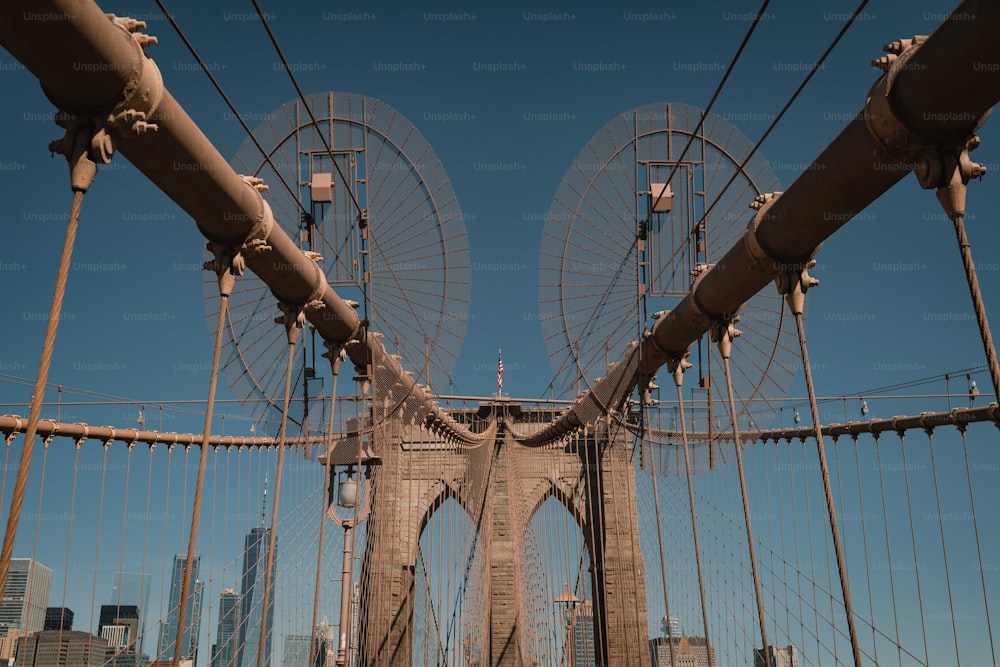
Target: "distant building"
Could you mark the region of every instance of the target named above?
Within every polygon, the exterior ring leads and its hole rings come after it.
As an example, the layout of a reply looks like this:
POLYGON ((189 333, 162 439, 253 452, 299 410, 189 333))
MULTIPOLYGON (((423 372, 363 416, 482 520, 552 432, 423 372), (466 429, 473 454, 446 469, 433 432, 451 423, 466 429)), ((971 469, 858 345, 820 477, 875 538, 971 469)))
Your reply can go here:
MULTIPOLYGON (((800 667, 800 656, 798 648, 792 645, 785 647, 768 646, 765 653, 769 655, 771 667, 800 667)), ((766 667, 765 655, 759 651, 755 651, 754 662, 755 667, 766 667)))
POLYGON ((671 636, 676 638, 682 635, 682 629, 678 618, 674 616, 664 617, 661 621, 662 631, 664 636, 671 636))
POLYGON ((100 667, 106 664, 108 646, 106 640, 88 633, 79 631, 51 630, 43 630, 22 638, 18 643, 17 657, 14 667, 100 667))
MULTIPOLYGON (((236 667, 256 667, 258 649, 263 653, 262 667, 271 667, 274 604, 273 585, 276 572, 272 571, 272 591, 268 598, 267 608, 264 610, 265 579, 271 533, 269 528, 255 527, 246 535, 241 585, 240 606, 236 667), (261 631, 263 622, 264 629, 263 638, 261 631)), ((274 562, 278 559, 275 553, 274 562)))
POLYGON ((240 615, 239 594, 231 588, 226 588, 220 595, 218 613, 218 624, 216 638, 216 642, 212 647, 210 667, 236 667, 236 644, 240 615))
POLYGON ((138 637, 139 619, 139 611, 136 605, 102 605, 100 609, 98 635, 107 639, 111 648, 122 649, 129 647, 135 650, 134 645, 138 637))
MULTIPOLYGON (((354 582, 353 584, 350 608, 349 637, 347 656, 347 665, 357 665, 358 661, 359 651, 360 615, 360 582, 354 582)), ((335 639, 331 648, 335 656, 339 651, 339 640, 335 639)))
POLYGON ((115 575, 108 602, 113 605, 124 606, 136 606, 138 611, 138 625, 136 635, 133 640, 138 639, 136 650, 140 652, 144 650, 144 642, 147 632, 146 620, 148 615, 150 592, 152 588, 151 581, 151 575, 147 574, 123 572, 115 575))
POLYGON ((109 624, 103 626, 99 635, 106 640, 110 649, 114 652, 122 650, 128 645, 130 628, 126 625, 115 625, 109 624))
POLYGON ((572 629, 572 636, 575 660, 575 666, 580 667, 592 667, 596 665, 593 608, 592 600, 586 600, 573 609, 574 617, 572 629))
MULTIPOLYGON (((161 625, 157 656, 162 660, 173 659, 179 622, 180 605, 184 583, 184 570, 186 566, 186 555, 175 555, 172 576, 168 612, 165 622, 161 625)), ((197 664, 197 645, 201 619, 203 584, 198 579, 200 556, 195 555, 192 564, 191 577, 193 581, 187 603, 185 618, 185 628, 182 636, 180 656, 190 658, 197 664)))
POLYGON ((18 628, 23 636, 43 630, 45 621, 52 570, 31 558, 19 558, 10 560, 8 576, 0 603, 0 635, 5 634, 9 628, 18 628))
POLYGON ((71 630, 74 618, 74 612, 70 609, 63 607, 48 607, 46 611, 43 630, 71 630))
POLYGON ((136 652, 132 650, 117 651, 109 646, 105 667, 149 667, 150 663, 149 656, 144 653, 136 652))
POLYGON ((667 637, 659 637, 649 640, 650 644, 652 667, 718 667, 716 652, 714 648, 706 646, 706 641, 704 637, 682 635, 673 637, 673 665, 671 665, 671 644, 667 637))
POLYGON ((325 667, 328 652, 332 650, 334 641, 334 633, 333 626, 327 623, 320 623, 315 626, 314 636, 298 635, 286 635, 285 640, 284 654, 282 662, 282 667, 325 667), (312 661, 308 660, 312 655, 312 661))
POLYGON ((8 662, 16 653, 17 644, 21 634, 20 628, 9 628, 0 635, 0 661, 4 662, 8 662))

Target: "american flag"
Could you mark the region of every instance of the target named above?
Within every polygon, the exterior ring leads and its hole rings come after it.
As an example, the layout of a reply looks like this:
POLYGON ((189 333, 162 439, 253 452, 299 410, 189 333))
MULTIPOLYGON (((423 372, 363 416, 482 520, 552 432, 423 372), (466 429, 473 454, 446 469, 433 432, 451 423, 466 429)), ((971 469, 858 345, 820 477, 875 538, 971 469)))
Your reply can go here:
POLYGON ((502 351, 498 350, 498 359, 497 374, 498 390, 502 392, 503 370, 503 364, 501 356, 501 352, 502 351))

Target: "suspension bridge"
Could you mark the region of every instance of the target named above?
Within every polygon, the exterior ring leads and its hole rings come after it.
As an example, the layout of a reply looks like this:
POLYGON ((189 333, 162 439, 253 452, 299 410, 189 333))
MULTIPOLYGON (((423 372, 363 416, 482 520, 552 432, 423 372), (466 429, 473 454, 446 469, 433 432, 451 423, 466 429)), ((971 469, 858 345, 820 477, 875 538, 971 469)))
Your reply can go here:
MULTIPOLYGON (((669 100, 621 110, 578 152, 541 221, 537 321, 555 372, 544 397, 511 394, 514 349, 498 355, 475 370, 497 380, 490 396, 458 392, 456 361, 475 314, 473 255, 457 194, 419 125, 376 96, 303 91, 299 45, 258 2, 224 20, 252 28, 294 97, 269 113, 243 113, 224 91, 225 67, 206 59, 208 37, 157 1, 157 28, 175 34, 191 71, 205 75, 246 137, 231 160, 222 156, 190 100, 170 93, 179 66, 164 67, 146 17, 114 15, 93 3, 50 0, 0 7, 0 38, 18 76, 39 82, 61 136, 48 147, 70 165, 65 215, 57 201, 67 173, 49 163, 44 190, 8 188, 11 199, 45 196, 46 207, 7 213, 32 223, 66 222, 60 255, 54 229, 33 230, 2 254, 4 293, 21 303, 28 262, 54 294, 48 311, 32 302, 4 338, 4 465, 0 494, 6 531, 0 556, 0 657, 18 664, 367 665, 995 665, 1000 549, 996 517, 1000 372, 987 318, 997 279, 992 246, 966 225, 990 217, 990 110, 1000 96, 999 9, 974 0, 934 13, 926 35, 884 34, 875 72, 827 145, 784 186, 758 149, 870 7, 836 14, 828 48, 794 71, 802 79, 754 142, 712 107, 776 8, 764 4, 735 15, 743 38, 723 72, 704 109, 669 100), (208 248, 197 263, 210 342, 194 353, 176 344, 191 326, 157 303, 156 276, 141 308, 105 306, 143 329, 141 363, 161 357, 208 384, 178 400, 149 398, 158 376, 88 350, 124 346, 118 327, 86 318, 73 304, 98 289, 106 306, 136 286, 97 278, 108 264, 190 259, 165 231, 137 255, 101 253, 116 237, 94 238, 87 212, 95 198, 101 212, 121 205, 127 225, 193 220, 208 248), (823 387, 835 366, 857 368, 843 325, 889 320, 919 309, 923 325, 879 327, 874 371, 907 372, 906 380, 823 387), (861 244, 847 223, 906 207, 882 203, 901 187, 943 231, 872 231, 861 244), (897 290, 892 297, 833 292, 847 303, 823 301, 829 265, 868 262, 897 290), (141 177, 173 203, 161 213, 122 202, 141 177), (891 254, 894 235, 928 236, 930 248, 914 262, 891 254), (64 380, 68 370, 114 380, 83 388, 64 380), (924 288, 896 280, 926 259, 924 288), (102 329, 103 341, 66 339, 79 325, 102 329), (46 266, 34 269, 33 244, 45 247, 46 266), (971 365, 942 367, 959 348, 971 365), (816 355, 817 337, 836 351, 816 355)), ((573 21, 554 12, 523 12, 525 24, 573 21)), ((418 71, 421 63, 374 61, 373 71, 418 71)), ((429 13, 424 24, 476 20, 458 12, 429 13)), ((492 175, 524 166, 499 160, 472 164, 492 175)), ((471 70, 502 74, 519 63, 474 62, 471 70)), ((364 22, 368 13, 336 11, 325 22, 364 22)), ((609 63, 574 63, 574 70, 602 72, 609 63)))

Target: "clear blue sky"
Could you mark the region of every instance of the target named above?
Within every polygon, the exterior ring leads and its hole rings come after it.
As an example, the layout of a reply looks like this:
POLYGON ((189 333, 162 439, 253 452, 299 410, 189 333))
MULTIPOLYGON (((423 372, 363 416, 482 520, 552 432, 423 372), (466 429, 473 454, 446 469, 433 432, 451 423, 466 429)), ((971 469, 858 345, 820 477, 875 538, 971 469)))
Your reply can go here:
MULTIPOLYGON (((426 138, 445 167, 465 217, 473 266, 471 315, 454 374, 457 392, 483 396, 495 391, 496 349, 504 348, 504 390, 516 397, 544 396, 553 376, 538 320, 537 264, 544 215, 561 180, 580 149, 613 117, 637 106, 661 101, 705 106, 758 6, 736 1, 700 4, 550 7, 495 4, 473 7, 311 2, 292 7, 264 3, 271 24, 305 92, 346 91, 380 98, 406 116, 426 138), (516 169, 484 170, 481 164, 518 164, 516 169)), ((143 403, 148 426, 159 429, 157 402, 205 397, 211 356, 202 292, 203 239, 190 219, 118 155, 87 194, 49 383, 127 398, 137 403, 104 408, 62 407, 61 420, 131 427, 143 403)), ((953 233, 934 196, 909 177, 823 246, 814 273, 823 283, 809 294, 810 348, 820 395, 848 394, 979 365, 983 357, 953 233)), ((49 158, 47 143, 61 135, 35 79, 4 52, 0 52, 0 80, 5 100, 0 107, 0 216, 6 222, 0 250, 0 291, 7 306, 0 336, 0 404, 0 413, 26 414, 31 388, 7 377, 35 378, 70 197, 64 160, 49 158)), ((786 186, 860 108, 878 72, 868 65, 887 41, 931 31, 952 7, 946 1, 872 2, 761 150, 786 186)), ((770 8, 714 109, 755 141, 854 8, 848 2, 775 3, 770 8)), ((172 2, 167 5, 249 124, 296 96, 248 2, 224 9, 210 3, 172 2)), ((225 157, 233 156, 246 136, 156 7, 151 2, 108 2, 104 11, 146 19, 160 43, 149 48, 169 89, 225 157)), ((968 226, 988 308, 1000 304, 1000 234, 994 220, 1000 193, 991 183, 1000 171, 1000 135, 993 121, 982 130, 982 148, 972 157, 987 164, 989 174, 969 189, 968 226)), ((37 554, 54 568, 52 604, 62 580, 65 527, 47 532, 43 523, 37 554)), ((189 411, 165 410, 162 430, 200 432, 201 419, 194 404, 189 411)), ((873 404, 873 417, 944 409, 944 399, 928 404, 873 404)), ((239 405, 226 404, 225 432, 249 434, 249 424, 239 405)), ((30 554, 34 527, 23 523, 15 555, 30 554)), ((44 505, 58 511, 60 489, 48 478, 44 505)), ((68 606, 89 606, 89 585, 68 606)), ((988 375, 979 373, 979 387, 989 393, 988 375)), ((799 378, 788 394, 806 395, 799 378)), ((841 421, 842 414, 831 407, 826 421, 841 421)), ((234 397, 222 384, 219 398, 234 397)))

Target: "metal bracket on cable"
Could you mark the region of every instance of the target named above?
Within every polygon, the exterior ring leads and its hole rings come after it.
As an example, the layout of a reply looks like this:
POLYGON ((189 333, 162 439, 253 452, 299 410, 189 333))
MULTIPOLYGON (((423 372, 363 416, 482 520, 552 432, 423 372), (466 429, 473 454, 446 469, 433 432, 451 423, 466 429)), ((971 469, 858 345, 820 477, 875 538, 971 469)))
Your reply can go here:
POLYGON ((949 218, 953 220, 957 217, 964 217, 967 187, 970 178, 981 178, 988 171, 983 164, 972 162, 969 158, 969 153, 980 146, 979 136, 973 136, 964 145, 935 147, 930 149, 925 153, 914 172, 922 188, 927 189, 937 188, 937 197, 949 218))
POLYGON ((245 258, 240 250, 210 241, 205 247, 214 255, 214 259, 203 263, 203 269, 214 271, 218 279, 220 295, 227 297, 231 295, 235 281, 235 277, 243 275, 246 265, 245 258))
POLYGON ((685 352, 682 356, 677 357, 677 356, 671 358, 668 362, 668 368, 672 374, 676 386, 681 387, 683 383, 683 376, 685 371, 694 365, 686 360, 689 352, 685 352))
POLYGON ((279 301, 278 308, 282 311, 282 315, 275 318, 274 322, 285 326, 289 344, 294 344, 305 325, 306 319, 304 311, 299 307, 294 305, 279 301))
POLYGON ((766 215, 768 210, 783 193, 778 191, 758 194, 748 206, 757 212, 748 224, 744 234, 744 246, 753 261, 753 269, 763 272, 773 272, 778 263, 760 242, 757 236, 758 227, 766 215))
POLYGON ((819 280, 809 275, 808 270, 815 267, 816 261, 811 259, 801 265, 776 272, 775 281, 778 293, 784 295, 791 311, 794 316, 799 316, 804 312, 805 294, 809 288, 819 285, 819 280))
POLYGON ((742 331, 736 329, 734 325, 740 320, 739 316, 735 314, 730 318, 721 320, 710 331, 710 338, 712 342, 717 344, 723 359, 727 359, 731 357, 732 344, 734 340, 742 335, 742 331))
POLYGON ((60 154, 66 157, 69 164, 71 184, 71 189, 75 192, 86 193, 97 174, 97 163, 106 164, 110 162, 113 151, 111 139, 103 128, 97 129, 94 120, 78 117, 59 111, 55 116, 55 123, 66 130, 63 138, 50 142, 49 149, 52 154, 60 154))

